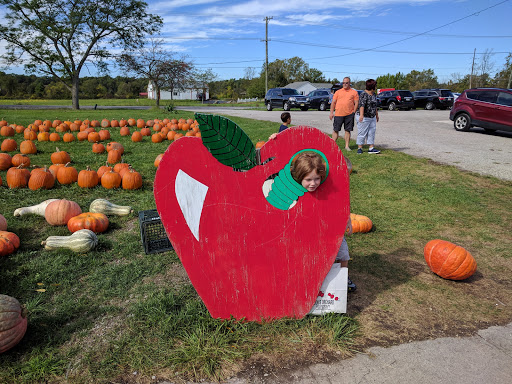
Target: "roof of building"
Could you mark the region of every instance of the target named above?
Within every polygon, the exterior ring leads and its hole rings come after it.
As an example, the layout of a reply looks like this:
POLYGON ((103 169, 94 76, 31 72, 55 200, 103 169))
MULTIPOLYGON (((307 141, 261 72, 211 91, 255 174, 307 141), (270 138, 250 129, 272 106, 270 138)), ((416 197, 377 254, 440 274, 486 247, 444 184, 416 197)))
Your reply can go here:
POLYGON ((289 84, 285 86, 285 88, 289 88, 296 89, 304 86, 309 84, 310 85, 317 89, 322 88, 329 88, 333 85, 330 83, 312 83, 308 81, 301 81, 299 82, 294 82, 289 84))

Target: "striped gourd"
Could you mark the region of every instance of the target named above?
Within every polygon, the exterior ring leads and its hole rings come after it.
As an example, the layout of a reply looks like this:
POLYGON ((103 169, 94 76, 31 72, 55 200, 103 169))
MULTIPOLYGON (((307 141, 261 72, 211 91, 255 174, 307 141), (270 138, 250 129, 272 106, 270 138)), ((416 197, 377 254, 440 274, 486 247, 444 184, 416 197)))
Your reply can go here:
POLYGON ((95 199, 90 205, 89 212, 98 213, 102 213, 106 215, 111 215, 124 216, 128 215, 133 211, 131 206, 123 206, 117 205, 105 199, 95 199))
POLYGON ((51 236, 41 243, 45 248, 47 250, 68 249, 74 252, 81 253, 86 253, 90 251, 96 247, 98 243, 98 239, 94 232, 88 229, 83 229, 75 232, 69 236, 51 236))

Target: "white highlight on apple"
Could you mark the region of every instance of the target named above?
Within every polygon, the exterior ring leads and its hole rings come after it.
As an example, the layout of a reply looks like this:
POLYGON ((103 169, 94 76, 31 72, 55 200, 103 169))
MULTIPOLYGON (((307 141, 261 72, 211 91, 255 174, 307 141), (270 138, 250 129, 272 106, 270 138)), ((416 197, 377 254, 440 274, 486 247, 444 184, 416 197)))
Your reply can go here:
POLYGON ((178 203, 188 226, 195 238, 199 241, 199 227, 202 210, 208 189, 209 187, 196 180, 180 169, 176 177, 175 184, 175 192, 178 203))

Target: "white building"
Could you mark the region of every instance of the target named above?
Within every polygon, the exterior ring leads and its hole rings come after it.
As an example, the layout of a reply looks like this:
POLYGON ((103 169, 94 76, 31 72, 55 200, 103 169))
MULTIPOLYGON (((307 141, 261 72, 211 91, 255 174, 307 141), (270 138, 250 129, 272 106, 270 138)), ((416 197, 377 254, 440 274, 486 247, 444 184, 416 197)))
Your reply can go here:
MULTIPOLYGON (((173 90, 172 100, 196 100, 200 99, 200 94, 202 93, 202 89, 195 88, 191 87, 180 87, 173 90)), ((148 95, 148 99, 156 100, 156 93, 153 86, 153 82, 151 80, 148 85, 147 91, 148 95)), ((171 100, 171 92, 168 90, 160 90, 160 100, 171 100)), ((209 100, 209 89, 207 86, 206 91, 205 100, 209 100)))
POLYGON ((332 85, 331 83, 311 83, 308 81, 300 81, 302 82, 297 82, 291 83, 285 86, 285 88, 289 88, 296 89, 300 94, 305 95, 306 95, 312 91, 316 90, 320 88, 327 88, 331 89, 332 85))

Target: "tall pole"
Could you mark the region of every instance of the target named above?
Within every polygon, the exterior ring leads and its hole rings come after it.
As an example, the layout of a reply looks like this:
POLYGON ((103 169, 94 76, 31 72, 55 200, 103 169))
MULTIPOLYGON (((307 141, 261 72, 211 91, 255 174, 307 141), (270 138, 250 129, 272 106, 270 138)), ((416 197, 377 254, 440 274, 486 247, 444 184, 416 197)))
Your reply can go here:
POLYGON ((474 69, 475 56, 476 52, 476 48, 475 47, 474 52, 472 66, 472 68, 470 78, 470 83, 469 87, 471 90, 472 86, 472 81, 474 69))
POLYGON ((273 19, 273 17, 268 17, 267 15, 264 20, 266 23, 266 33, 265 37, 266 49, 265 71, 265 94, 267 93, 268 89, 268 40, 269 42, 268 35, 268 26, 269 20, 273 19))

